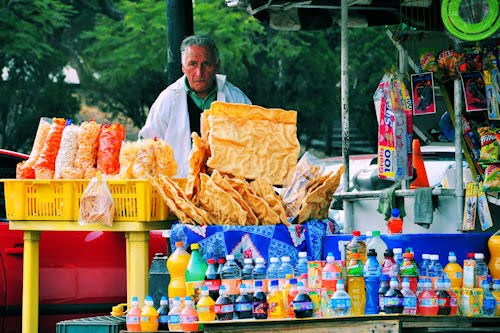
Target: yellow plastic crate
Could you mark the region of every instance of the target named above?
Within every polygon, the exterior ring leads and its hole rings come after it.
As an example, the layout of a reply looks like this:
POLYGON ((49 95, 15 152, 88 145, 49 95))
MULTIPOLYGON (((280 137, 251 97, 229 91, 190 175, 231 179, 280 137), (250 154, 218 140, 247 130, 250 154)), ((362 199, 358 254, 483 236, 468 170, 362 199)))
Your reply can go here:
MULTIPOLYGON (((4 179, 5 199, 7 216, 8 220, 47 220, 78 221, 80 200, 90 180, 28 180, 4 179)), ((131 179, 129 180, 107 180, 108 186, 112 194, 115 204, 115 214, 114 221, 131 221, 135 222, 160 221, 166 220, 169 214, 169 210, 161 197, 148 180, 131 179)), ((182 184, 183 180, 177 181, 182 184)))

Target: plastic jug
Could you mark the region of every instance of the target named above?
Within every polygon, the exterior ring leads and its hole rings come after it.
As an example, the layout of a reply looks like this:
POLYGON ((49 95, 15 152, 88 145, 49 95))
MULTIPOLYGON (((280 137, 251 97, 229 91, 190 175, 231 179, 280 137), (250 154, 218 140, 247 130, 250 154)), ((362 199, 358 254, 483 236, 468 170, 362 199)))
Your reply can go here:
POLYGON ((384 242, 380 236, 380 231, 378 230, 373 230, 372 232, 372 236, 369 242, 367 242, 366 247, 366 248, 368 252, 371 248, 375 250, 377 254, 377 259, 380 264, 382 264, 384 260, 384 253, 387 249, 388 248, 386 243, 384 242))
POLYGON ((493 279, 500 279, 500 230, 499 230, 489 238, 488 242, 488 246, 490 253, 491 257, 488 266, 493 279))
POLYGON ((186 282, 185 275, 189 260, 190 260, 190 255, 183 247, 183 242, 175 242, 176 248, 167 260, 167 267, 170 273, 171 279, 168 287, 169 305, 172 310, 173 306, 173 298, 178 296, 182 301, 186 295, 186 282))
POLYGON ((202 257, 199 251, 199 245, 196 243, 191 244, 191 248, 192 252, 187 266, 185 275, 186 281, 186 296, 191 296, 197 304, 201 295, 201 288, 204 284, 205 278, 205 274, 207 269, 207 265, 205 261, 202 257))
POLYGON ((159 306, 161 297, 164 296, 168 297, 168 285, 170 281, 170 275, 168 270, 166 264, 168 257, 161 253, 156 253, 153 259, 149 270, 148 279, 148 294, 152 296, 154 302, 155 308, 159 306))

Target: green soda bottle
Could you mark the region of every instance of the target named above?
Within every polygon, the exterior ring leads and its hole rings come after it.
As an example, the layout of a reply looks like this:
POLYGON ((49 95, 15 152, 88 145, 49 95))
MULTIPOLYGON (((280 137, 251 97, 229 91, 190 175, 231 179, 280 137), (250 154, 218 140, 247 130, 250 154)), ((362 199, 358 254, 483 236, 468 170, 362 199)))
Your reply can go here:
POLYGON ((199 251, 199 244, 194 242, 191 246, 192 252, 188 264, 185 275, 186 281, 186 296, 189 296, 197 303, 201 296, 201 289, 204 284, 205 277, 205 273, 207 268, 207 264, 201 255, 199 251))

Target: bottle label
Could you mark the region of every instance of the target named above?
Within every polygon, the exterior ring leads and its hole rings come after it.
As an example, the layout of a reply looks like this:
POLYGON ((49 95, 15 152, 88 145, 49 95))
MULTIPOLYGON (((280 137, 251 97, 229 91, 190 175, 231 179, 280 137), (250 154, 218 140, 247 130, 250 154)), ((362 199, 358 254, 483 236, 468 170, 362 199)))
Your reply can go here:
POLYGON ((459 271, 456 272, 456 277, 454 278, 458 279, 462 279, 462 273, 459 271))
POLYGON ((443 307, 451 306, 450 305, 450 301, 449 303, 450 299, 448 298, 438 298, 438 306, 443 307))
POLYGON ((266 302, 253 302, 253 313, 256 314, 267 314, 268 308, 268 303, 266 302))
POLYGON ((254 291, 254 280, 242 280, 242 282, 241 283, 246 285, 247 290, 247 294, 248 293, 252 294, 254 291))
POLYGON ((158 322, 158 316, 143 315, 140 317, 140 321, 143 323, 151 323, 158 322))
POLYGON ((450 306, 453 307, 457 307, 458 303, 457 298, 455 297, 451 297, 450 300, 450 306))
POLYGON ((423 298, 419 299, 419 306, 422 307, 436 307, 438 304, 438 300, 435 298, 423 298))
POLYGON ((138 315, 134 316, 126 316, 126 324, 139 324, 140 322, 140 316, 138 315))
POLYGON ((476 286, 474 287, 478 288, 482 288, 482 282, 487 279, 487 276, 484 276, 476 275, 476 279, 475 280, 476 286))
POLYGON ((168 322, 168 315, 160 315, 158 321, 160 322, 158 323, 167 324, 168 322))
POLYGON ((221 284, 225 286, 227 290, 227 294, 230 295, 239 295, 240 291, 239 293, 241 283, 241 279, 223 279, 221 282, 221 284))
POLYGON ((232 304, 223 304, 225 305, 216 304, 215 307, 215 313, 218 314, 222 314, 233 313, 234 311, 234 305, 232 304))
POLYGON ((312 310, 313 307, 312 302, 308 301, 304 302, 293 302, 293 310, 295 311, 299 311, 312 310))
POLYGON ((403 299, 399 297, 384 297, 384 307, 399 306, 401 306, 403 302, 403 299))
POLYGON ((171 324, 180 324, 181 320, 180 314, 169 314, 168 317, 168 323, 171 324))
POLYGON ((213 311, 214 311, 214 306, 200 306, 198 305, 197 307, 198 313, 209 313, 213 311))
POLYGON ((181 322, 182 324, 189 323, 197 322, 198 320, 198 319, 197 315, 183 315, 181 318, 181 322))
POLYGON ((201 296, 201 288, 204 284, 204 281, 189 281, 191 282, 186 282, 186 296, 193 296, 196 304, 199 300, 201 296))
POLYGON ((344 299, 331 299, 331 305, 333 309, 346 309, 351 307, 351 303, 350 299, 346 299, 348 298, 344 299))
POLYGON ((221 284, 221 280, 215 279, 217 280, 205 280, 204 284, 208 289, 210 291, 218 291, 220 288, 221 284))
POLYGON ((417 306, 417 301, 415 297, 405 297, 403 303, 404 307, 407 308, 416 308, 417 306))
POLYGON ((252 304, 250 303, 237 303, 235 306, 236 311, 241 312, 252 311, 252 304))

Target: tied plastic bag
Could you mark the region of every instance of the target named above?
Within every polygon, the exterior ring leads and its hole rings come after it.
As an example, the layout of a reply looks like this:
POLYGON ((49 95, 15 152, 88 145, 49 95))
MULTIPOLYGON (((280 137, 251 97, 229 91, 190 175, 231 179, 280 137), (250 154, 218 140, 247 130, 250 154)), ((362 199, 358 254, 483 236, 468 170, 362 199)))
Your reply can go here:
POLYGON ((29 159, 18 164, 16 170, 16 179, 35 179, 35 172, 33 167, 42 152, 44 145, 46 139, 48 134, 51 127, 51 118, 41 117, 39 124, 32 149, 30 155, 29 159))
POLYGON ((79 224, 83 225, 93 223, 100 223, 107 226, 112 226, 113 220, 115 213, 115 206, 113 198, 105 180, 98 171, 97 175, 91 179, 80 200, 79 219, 79 224))
POLYGON ((118 123, 114 124, 103 124, 99 136, 99 141, 97 157, 97 169, 107 175, 114 175, 119 173, 120 169, 120 165, 119 160, 122 143, 125 137, 125 129, 121 124, 118 123))

